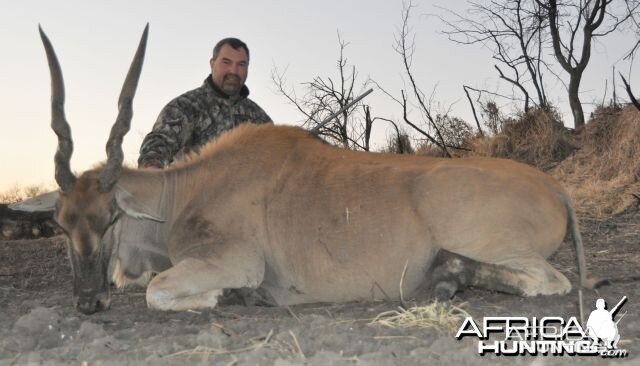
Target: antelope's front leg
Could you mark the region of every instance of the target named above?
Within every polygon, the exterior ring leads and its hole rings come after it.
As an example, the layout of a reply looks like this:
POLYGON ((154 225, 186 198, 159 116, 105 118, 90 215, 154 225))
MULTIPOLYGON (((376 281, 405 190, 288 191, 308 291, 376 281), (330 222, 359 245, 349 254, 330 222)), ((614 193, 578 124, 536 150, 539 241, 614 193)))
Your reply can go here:
POLYGON ((146 296, 147 305, 150 309, 180 311, 191 309, 213 308, 217 305, 218 299, 224 289, 245 287, 257 288, 262 281, 264 274, 264 263, 249 263, 254 261, 247 261, 241 264, 224 263, 223 259, 206 259, 188 258, 181 261, 173 267, 157 275, 150 283, 147 289, 146 296))

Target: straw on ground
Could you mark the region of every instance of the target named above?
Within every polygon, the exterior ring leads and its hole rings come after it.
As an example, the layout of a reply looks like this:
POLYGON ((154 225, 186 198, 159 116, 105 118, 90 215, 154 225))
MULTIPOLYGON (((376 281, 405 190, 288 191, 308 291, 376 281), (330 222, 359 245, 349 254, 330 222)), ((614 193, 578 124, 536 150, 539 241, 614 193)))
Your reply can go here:
POLYGON ((379 314, 368 324, 373 325, 380 325, 392 328, 425 328, 434 329, 440 332, 448 332, 455 331, 463 319, 469 315, 465 310, 461 308, 464 304, 458 306, 435 301, 429 305, 408 307, 407 309, 400 307, 396 310, 388 311, 379 314))

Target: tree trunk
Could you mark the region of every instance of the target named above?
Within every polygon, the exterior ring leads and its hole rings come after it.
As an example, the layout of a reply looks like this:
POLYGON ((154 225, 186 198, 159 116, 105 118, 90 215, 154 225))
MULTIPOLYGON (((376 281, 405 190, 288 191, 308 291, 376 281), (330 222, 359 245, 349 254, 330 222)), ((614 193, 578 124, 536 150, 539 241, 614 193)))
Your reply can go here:
POLYGON ((579 88, 582 76, 581 73, 576 70, 573 70, 570 75, 569 89, 568 91, 569 101, 573 117, 576 130, 580 128, 584 127, 585 123, 584 114, 580 99, 579 98, 579 88))
POLYGON ((570 76, 570 80, 568 94, 576 129, 583 127, 585 123, 583 110, 579 98, 579 87, 582 75, 588 64, 590 59, 593 33, 602 23, 603 19, 606 14, 606 6, 611 1, 605 0, 597 0, 590 11, 587 3, 580 2, 580 6, 576 22, 579 24, 584 19, 582 49, 580 59, 575 59, 573 54, 575 37, 578 31, 578 25, 572 30, 570 41, 567 43, 570 50, 565 58, 561 49, 563 43, 560 38, 560 32, 558 26, 558 9, 557 0, 549 0, 546 6, 539 0, 539 4, 547 8, 549 19, 550 32, 555 56, 562 67, 570 76))

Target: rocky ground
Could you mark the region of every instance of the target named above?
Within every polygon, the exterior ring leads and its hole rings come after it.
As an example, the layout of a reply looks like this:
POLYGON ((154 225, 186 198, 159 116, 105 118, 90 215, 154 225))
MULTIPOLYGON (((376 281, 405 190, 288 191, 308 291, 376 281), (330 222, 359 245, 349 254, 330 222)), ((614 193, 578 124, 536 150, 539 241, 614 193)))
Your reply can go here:
MULTIPOLYGON (((221 306, 212 311, 169 313, 149 311, 145 306, 144 289, 115 290, 111 310, 89 316, 76 312, 71 305, 71 279, 64 238, 60 236, 42 239, 0 241, 0 365, 27 364, 137 364, 304 365, 399 365, 422 364, 436 365, 517 364, 553 365, 560 364, 640 364, 640 288, 637 277, 640 272, 640 212, 634 211, 603 221, 582 219, 582 228, 590 271, 597 276, 615 279, 610 285, 583 294, 586 313, 593 310, 596 298, 603 297, 610 305, 627 295, 628 300, 619 313, 620 348, 628 351, 629 357, 621 359, 604 359, 600 357, 543 356, 533 357, 480 356, 477 352, 477 340, 468 337, 458 341, 454 336, 460 321, 449 329, 415 327, 394 329, 371 321, 380 313, 396 309, 401 304, 393 302, 306 305, 287 308, 249 307, 234 305, 221 306)), ((477 320, 485 316, 560 316, 566 318, 577 315, 577 291, 564 296, 525 298, 468 288, 453 301, 477 320)), ((552 259, 553 265, 566 274, 575 286, 576 280, 573 249, 567 242, 552 259)), ((416 305, 428 305, 430 301, 422 301, 416 305)))

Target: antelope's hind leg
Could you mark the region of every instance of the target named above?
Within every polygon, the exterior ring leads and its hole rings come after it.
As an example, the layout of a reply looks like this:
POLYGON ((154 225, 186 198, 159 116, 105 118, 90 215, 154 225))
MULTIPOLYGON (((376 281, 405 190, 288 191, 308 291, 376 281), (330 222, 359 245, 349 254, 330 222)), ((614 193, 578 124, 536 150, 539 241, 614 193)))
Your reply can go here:
POLYGON ((434 296, 439 300, 450 300, 461 287, 472 286, 480 287, 485 289, 524 296, 567 294, 571 289, 571 285, 567 278, 555 269, 543 258, 533 253, 529 258, 512 259, 505 264, 491 264, 477 261, 442 249, 436 257, 432 278, 434 296))

